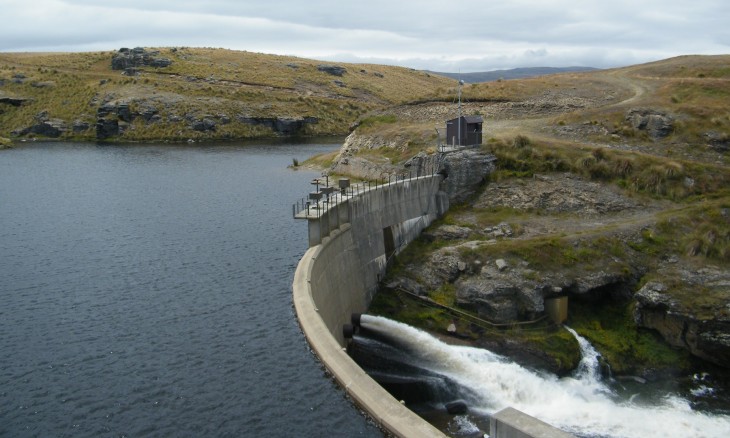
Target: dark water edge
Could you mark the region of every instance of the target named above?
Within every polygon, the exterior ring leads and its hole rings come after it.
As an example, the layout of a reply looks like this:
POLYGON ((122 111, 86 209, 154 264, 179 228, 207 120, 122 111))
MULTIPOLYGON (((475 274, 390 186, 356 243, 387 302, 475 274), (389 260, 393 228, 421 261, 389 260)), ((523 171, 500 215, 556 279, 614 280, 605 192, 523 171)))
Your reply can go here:
POLYGON ((103 145, 68 143, 33 143, 0 152, 0 406, 0 436, 382 436, 381 432, 353 406, 311 353, 299 329, 291 303, 291 281, 296 264, 306 248, 306 224, 291 219, 291 203, 307 193, 314 172, 287 169, 294 157, 301 161, 314 154, 335 150, 340 143, 315 143, 168 145, 103 145))

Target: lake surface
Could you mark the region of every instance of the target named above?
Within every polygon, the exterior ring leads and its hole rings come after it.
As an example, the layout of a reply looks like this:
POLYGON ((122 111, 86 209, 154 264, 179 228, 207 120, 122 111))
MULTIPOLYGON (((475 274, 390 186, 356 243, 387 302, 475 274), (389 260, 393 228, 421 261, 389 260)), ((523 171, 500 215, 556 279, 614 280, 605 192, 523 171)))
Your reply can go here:
POLYGON ((334 150, 340 145, 325 142, 316 144, 173 146, 131 146, 80 144, 34 144, 0 152, 0 436, 365 436, 383 436, 354 406, 328 377, 300 333, 291 302, 291 283, 296 264, 307 247, 306 223, 292 220, 291 204, 311 190, 312 172, 286 169, 294 157, 302 160, 314 154, 334 150))

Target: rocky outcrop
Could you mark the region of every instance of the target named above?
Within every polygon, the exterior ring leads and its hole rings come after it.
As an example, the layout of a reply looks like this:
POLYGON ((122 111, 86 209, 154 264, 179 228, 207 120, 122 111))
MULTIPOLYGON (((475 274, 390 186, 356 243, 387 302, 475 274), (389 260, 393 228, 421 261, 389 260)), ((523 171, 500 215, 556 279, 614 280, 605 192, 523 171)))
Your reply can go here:
POLYGON ((446 224, 435 228, 435 229, 424 231, 422 236, 428 240, 433 241, 438 239, 443 240, 460 240, 467 239, 472 233, 472 229, 467 227, 446 224))
POLYGON ((650 282, 643 286, 635 295, 637 304, 634 315, 637 325, 656 330, 671 345, 686 349, 695 356, 724 367, 730 367, 730 305, 727 301, 725 292, 730 284, 730 274, 714 269, 705 269, 693 272, 679 268, 682 272, 683 281, 696 289, 703 288, 704 307, 689 305, 684 299, 673 296, 670 286, 658 281, 650 282), (715 304, 711 303, 713 295, 719 298, 715 304))
POLYGON ((730 134, 722 132, 710 131, 703 134, 706 139, 710 148, 718 152, 727 152, 730 148, 730 134))
POLYGON ((340 77, 344 75, 347 71, 346 68, 340 66, 330 65, 318 65, 317 68, 318 70, 326 73, 332 75, 340 77))
POLYGON ((434 169, 445 177, 440 188, 449 195, 449 199, 454 202, 463 202, 471 198, 483 184, 489 174, 494 171, 496 158, 491 154, 487 154, 478 149, 465 148, 429 155, 423 152, 408 160, 405 164, 405 168, 416 174, 427 174, 434 169))
POLYGON ((497 182, 488 186, 475 203, 475 208, 508 207, 520 210, 534 210, 538 209, 550 213, 572 213, 584 216, 595 216, 609 213, 626 212, 642 207, 638 202, 622 194, 616 189, 594 182, 588 181, 574 174, 566 173, 562 174, 537 174, 531 179, 516 180, 503 183, 497 182))
POLYGON ((120 128, 119 120, 115 119, 108 119, 102 118, 97 120, 95 127, 96 131, 96 135, 97 139, 102 140, 117 136, 123 131, 120 128))
POLYGON ((449 195, 450 200, 457 203, 466 201, 474 195, 480 187, 487 180, 488 175, 494 171, 496 158, 493 155, 484 153, 477 149, 464 149, 443 154, 438 172, 445 176, 441 189, 449 195))
POLYGON ((387 139, 376 135, 361 135, 356 132, 352 132, 346 139, 334 160, 330 170, 331 172, 351 176, 357 178, 374 180, 379 179, 387 179, 389 175, 397 175, 400 170, 401 173, 404 169, 391 164, 389 160, 385 157, 373 158, 368 157, 368 159, 358 156, 358 152, 362 150, 370 150, 382 148, 397 148, 401 141, 400 137, 390 138, 387 139))
POLYGON ((74 121, 72 125, 72 129, 74 133, 79 133, 87 130, 90 128, 90 124, 86 121, 78 119, 74 121))
POLYGON ((633 128, 644 131, 653 139, 660 139, 668 136, 674 131, 674 118, 666 112, 657 110, 642 108, 639 109, 635 108, 628 111, 625 120, 630 123, 633 128))
MULTIPOLYGON (((409 291, 433 291, 450 283, 455 292, 457 304, 462 308, 473 310, 483 319, 496 323, 510 323, 535 319, 544 313, 544 299, 558 295, 584 296, 591 298, 603 297, 606 293, 621 294, 626 290, 625 285, 636 281, 637 273, 624 271, 618 265, 611 265, 609 256, 605 263, 596 260, 597 269, 590 271, 560 270, 544 271, 535 269, 525 260, 513 259, 508 261, 501 258, 471 259, 463 256, 464 250, 477 250, 481 247, 492 245, 494 241, 468 240, 464 242, 457 242, 433 252, 425 262, 406 266, 404 275, 394 279, 393 284, 406 285, 409 291)), ((426 232, 432 236, 445 235, 449 237, 465 236, 466 232, 463 228, 445 225, 426 232)), ((472 231, 465 239, 474 238, 484 235, 483 231, 472 231)))
POLYGON ((11 105, 17 107, 18 107, 29 101, 30 99, 20 97, 16 97, 0 96, 0 104, 4 104, 11 105))
POLYGON ((315 124, 319 122, 318 118, 314 117, 292 118, 264 117, 257 117, 239 116, 238 120, 243 123, 265 126, 269 128, 277 134, 287 136, 301 134, 308 124, 315 124))
POLYGON ((431 153, 421 152, 401 165, 392 164, 386 157, 365 157, 359 152, 384 148, 401 150, 408 141, 398 136, 385 138, 378 135, 363 135, 355 131, 349 135, 335 158, 330 170, 335 173, 344 174, 363 179, 386 179, 394 175, 416 176, 437 173, 444 174, 441 190, 448 194, 450 199, 456 202, 463 202, 475 194, 490 173, 494 171, 494 163, 496 159, 493 155, 484 153, 478 149, 465 149, 441 153, 431 153))
POLYGON ((35 116, 35 123, 29 127, 19 130, 13 131, 12 134, 18 136, 23 136, 31 134, 39 135, 50 138, 57 138, 64 134, 68 129, 67 123, 63 120, 59 118, 51 118, 46 110, 35 116))
MULTIPOLYGON (((143 119, 145 124, 162 122, 163 118, 160 113, 170 108, 172 104, 176 103, 169 98, 158 96, 150 98, 133 98, 123 99, 111 94, 102 97, 97 95, 90 104, 99 105, 96 115, 97 140, 107 139, 123 134, 126 127, 137 119, 143 119)), ((183 115, 167 113, 166 121, 172 123, 185 122, 188 129, 203 133, 212 133, 217 131, 219 126, 228 124, 234 121, 254 125, 266 126, 277 134, 284 136, 298 135, 303 134, 307 125, 318 123, 318 119, 314 117, 291 118, 277 117, 253 117, 240 115, 233 119, 224 113, 213 114, 191 111, 183 115)))
POLYGON ((122 48, 112 57, 111 65, 113 70, 124 70, 133 69, 137 67, 152 67, 163 68, 173 64, 170 59, 159 56, 159 51, 148 51, 140 47, 132 49, 122 48))
POLYGON ((441 190, 448 194, 451 201, 458 203, 466 201, 473 196, 486 180, 489 174, 494 171, 496 158, 492 154, 487 154, 478 149, 465 148, 431 155, 422 152, 406 162, 403 166, 414 174, 427 174, 434 169, 445 177, 441 186, 441 190))
POLYGON ((516 215, 515 228, 505 223, 481 227, 473 220, 475 212, 465 212, 454 218, 460 225, 442 224, 426 230, 423 237, 436 243, 434 249, 416 262, 400 267, 398 277, 389 279, 387 284, 423 296, 439 290, 452 290, 458 308, 470 310, 486 321, 505 324, 532 320, 545 314, 545 300, 557 296, 567 296, 585 303, 616 304, 622 306, 633 303, 635 327, 655 330, 672 346, 684 349, 694 356, 724 367, 730 367, 730 273, 722 266, 713 266, 711 261, 661 251, 654 255, 641 248, 656 219, 652 212, 659 204, 644 204, 606 187, 573 175, 552 174, 529 179, 512 179, 491 183, 475 203, 482 209, 505 207, 532 212, 525 216, 516 215), (555 237, 560 249, 549 259, 540 254, 541 247, 530 248, 518 242, 546 234, 555 237), (647 282, 638 292, 636 286, 642 278, 659 279, 647 282), (514 245, 497 245, 503 239, 516 240, 514 245), (584 248, 590 253, 581 258, 575 255, 584 248), (614 220, 618 226, 605 228, 614 220), (581 230, 591 230, 584 235, 581 230))
POLYGON ((204 118, 194 121, 191 126, 193 130, 201 132, 214 131, 216 130, 216 122, 210 118, 204 116, 204 118))
POLYGON ((103 140, 120 135, 124 131, 120 125, 120 121, 127 123, 131 123, 134 118, 130 110, 129 103, 125 101, 113 101, 104 103, 97 109, 96 120, 96 139, 103 140))

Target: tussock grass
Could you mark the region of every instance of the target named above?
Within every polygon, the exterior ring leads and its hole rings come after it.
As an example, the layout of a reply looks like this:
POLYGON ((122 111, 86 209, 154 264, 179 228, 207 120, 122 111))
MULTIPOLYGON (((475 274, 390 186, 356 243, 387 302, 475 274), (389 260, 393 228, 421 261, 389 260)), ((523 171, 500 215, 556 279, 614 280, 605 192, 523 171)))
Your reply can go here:
POLYGON ((723 190, 730 182, 730 172, 725 167, 689 161, 685 162, 662 157, 633 152, 593 148, 555 141, 541 141, 527 140, 529 145, 516 148, 514 142, 525 143, 524 139, 505 140, 492 138, 488 141, 485 148, 497 157, 498 172, 494 178, 513 176, 528 177, 540 172, 572 172, 597 181, 610 182, 634 192, 646 194, 659 198, 681 200, 692 196, 709 194, 723 190))

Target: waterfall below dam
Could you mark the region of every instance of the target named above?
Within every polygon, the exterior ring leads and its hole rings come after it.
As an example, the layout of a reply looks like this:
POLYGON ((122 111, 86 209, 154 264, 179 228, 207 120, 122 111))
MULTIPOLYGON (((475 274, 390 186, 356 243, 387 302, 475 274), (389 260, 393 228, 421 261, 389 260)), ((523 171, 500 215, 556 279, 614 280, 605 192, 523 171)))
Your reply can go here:
POLYGON ((361 330, 353 339, 351 354, 358 363, 397 398, 401 399, 416 411, 426 408, 443 411, 446 404, 455 400, 463 400, 468 406, 468 414, 455 417, 459 431, 454 436, 479 436, 488 431, 481 426, 490 415, 506 407, 512 407, 580 437, 730 437, 730 415, 709 413, 693 410, 689 401, 675 393, 669 392, 647 398, 618 393, 599 373, 599 355, 587 341, 571 331, 580 344, 584 359, 571 377, 561 378, 525 368, 504 357, 484 349, 449 345, 419 329, 381 317, 362 315, 361 330))

